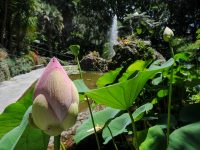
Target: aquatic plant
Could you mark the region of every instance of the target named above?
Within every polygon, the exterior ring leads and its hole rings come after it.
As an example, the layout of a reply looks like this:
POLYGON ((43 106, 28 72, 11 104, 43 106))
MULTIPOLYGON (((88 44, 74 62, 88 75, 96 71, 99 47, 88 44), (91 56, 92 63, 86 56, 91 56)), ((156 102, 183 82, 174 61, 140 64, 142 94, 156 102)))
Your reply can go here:
POLYGON ((76 88, 74 84, 70 79, 65 71, 56 58, 52 58, 50 62, 45 69, 36 86, 33 98, 34 99, 32 107, 32 115, 33 121, 37 127, 38 127, 46 133, 53 136, 58 135, 64 130, 68 129, 70 127, 75 123, 78 112, 79 96, 76 88))

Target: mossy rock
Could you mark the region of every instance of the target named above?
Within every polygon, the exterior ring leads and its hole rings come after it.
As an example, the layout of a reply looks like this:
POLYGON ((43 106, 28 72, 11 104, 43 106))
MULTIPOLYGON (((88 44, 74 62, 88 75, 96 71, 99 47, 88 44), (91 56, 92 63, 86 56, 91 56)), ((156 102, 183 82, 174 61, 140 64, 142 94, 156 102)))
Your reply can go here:
POLYGON ((106 60, 100 57, 98 53, 96 52, 90 52, 88 55, 84 56, 82 60, 80 62, 81 69, 85 71, 99 71, 106 72, 108 70, 108 66, 107 66, 108 64, 106 60))
POLYGON ((129 38, 120 40, 118 44, 114 46, 114 49, 116 53, 112 60, 109 64, 109 70, 115 69, 115 68, 123 66, 124 67, 128 66, 137 60, 152 60, 163 59, 163 61, 165 61, 164 57, 154 49, 151 46, 151 45, 150 41, 144 41, 139 39, 128 37, 129 38))

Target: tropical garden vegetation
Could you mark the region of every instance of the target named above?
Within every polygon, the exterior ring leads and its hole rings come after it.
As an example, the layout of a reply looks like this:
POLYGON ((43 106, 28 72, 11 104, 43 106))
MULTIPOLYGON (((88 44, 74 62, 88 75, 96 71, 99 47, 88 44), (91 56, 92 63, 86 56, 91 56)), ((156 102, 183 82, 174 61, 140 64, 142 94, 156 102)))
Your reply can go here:
POLYGON ((16 75, 30 71, 38 65, 47 65, 43 73, 37 82, 30 86, 20 99, 16 100, 17 102, 10 105, 0 114, 0 150, 41 150, 48 149, 48 145, 54 136, 54 150, 77 149, 85 149, 90 145, 92 149, 105 150, 109 149, 122 150, 179 150, 183 149, 198 150, 200 146, 200 110, 200 70, 199 66, 200 56, 200 10, 198 0, 178 0, 172 1, 168 0, 124 0, 120 1, 114 0, 109 1, 101 0, 92 1, 84 0, 60 0, 56 1, 36 0, 5 0, 0 2, 0 58, 0 82, 16 75), (69 129, 75 124, 77 115, 81 113, 79 106, 86 102, 89 113, 89 118, 84 120, 76 129, 73 139, 73 143, 70 147, 62 136, 62 132, 69 129), (84 71, 97 71, 101 73, 101 77, 97 79, 95 88, 88 88, 83 77, 84 71), (75 80, 70 79, 62 65, 70 64, 77 65, 80 76, 75 80), (99 105, 103 107, 100 111, 93 112, 99 105))

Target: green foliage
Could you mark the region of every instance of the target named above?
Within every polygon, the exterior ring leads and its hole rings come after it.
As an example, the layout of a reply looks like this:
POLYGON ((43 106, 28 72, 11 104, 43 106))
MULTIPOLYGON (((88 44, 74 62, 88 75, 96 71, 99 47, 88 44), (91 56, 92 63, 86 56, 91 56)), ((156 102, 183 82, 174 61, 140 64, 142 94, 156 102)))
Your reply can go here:
MULTIPOLYGON (((101 111, 94 113, 93 114, 95 125, 96 130, 98 131, 102 129, 106 123, 108 121, 114 117, 119 113, 119 110, 111 108, 110 109, 109 107, 101 111)), ((77 128, 76 134, 74 138, 76 142, 77 143, 78 143, 82 140, 88 136, 95 133, 94 132, 94 131, 91 118, 90 118, 84 122, 83 123, 78 129, 77 128)))
POLYGON ((39 12, 38 13, 39 22, 38 25, 38 33, 37 40, 38 40, 42 43, 37 45, 41 45, 42 49, 41 50, 39 49, 38 52, 44 54, 44 49, 43 45, 46 45, 45 51, 49 52, 49 56, 51 57, 54 55, 58 55, 61 50, 59 46, 61 45, 60 41, 63 28, 64 28, 63 19, 63 17, 61 13, 56 6, 57 5, 52 5, 47 2, 43 2, 45 1, 41 2, 41 8, 39 12))
MULTIPOLYGON (((195 103, 195 95, 197 99, 198 102, 198 96, 199 90, 198 85, 200 84, 199 71, 199 67, 194 64, 194 58, 190 53, 186 52, 181 52, 183 53, 179 53, 175 54, 174 59, 175 57, 175 63, 173 67, 174 68, 173 75, 173 84, 174 88, 172 94, 173 92, 173 98, 177 100, 176 101, 178 104, 184 101, 186 103, 195 103)), ((166 71, 162 74, 159 74, 151 81, 154 86, 148 85, 152 88, 146 91, 150 91, 154 92, 154 93, 151 99, 152 99, 152 103, 158 103, 158 101, 161 101, 167 98, 166 96, 168 95, 168 91, 166 87, 170 77, 170 71, 166 71)), ((150 67, 154 66, 154 62, 150 67)), ((159 64, 159 60, 157 63, 159 64)), ((174 110, 177 111, 177 110, 178 109, 174 110)))
POLYGON ((88 87, 87 87, 82 79, 77 79, 79 80, 74 80, 73 82, 75 85, 79 93, 84 93, 89 91, 88 87))
POLYGON ((4 66, 0 69, 1 70, 3 70, 5 75, 5 79, 4 80, 17 75, 25 73, 30 72, 35 64, 34 63, 32 58, 27 55, 25 55, 19 58, 13 59, 6 59, 1 62, 0 61, 0 65, 4 66))
POLYGON ((0 62, 0 82, 6 80, 10 79, 11 77, 9 67, 7 63, 8 62, 4 60, 0 62))
POLYGON ((143 117, 144 113, 150 111, 153 107, 154 106, 150 103, 145 103, 147 104, 142 105, 134 111, 133 115, 134 121, 138 121, 139 120, 143 117))
MULTIPOLYGON (((162 8, 163 6, 163 10, 160 10, 160 12, 159 16, 160 16, 159 20, 156 20, 155 17, 150 17, 146 12, 142 12, 138 11, 139 9, 134 12, 136 13, 133 13, 127 14, 125 18, 124 17, 124 22, 129 22, 129 24, 134 30, 136 34, 141 35, 151 35, 155 34, 156 31, 157 33, 158 27, 161 28, 162 23, 167 21, 169 12, 168 11, 166 8, 164 8, 164 5, 160 5, 162 8)), ((152 11, 154 11, 153 9, 152 11)))
POLYGON ((70 45, 70 47, 69 48, 71 53, 76 57, 78 57, 80 49, 80 46, 78 45, 70 45))
MULTIPOLYGON (((50 55, 54 54, 59 55, 62 50, 65 58, 68 47, 76 57, 90 50, 96 50, 101 53, 103 45, 105 50, 110 46, 106 44, 108 28, 109 30, 112 18, 116 13, 124 31, 119 30, 119 35, 127 36, 135 32, 142 40, 133 39, 129 40, 128 37, 118 42, 124 43, 123 47, 118 47, 116 56, 124 61, 112 60, 118 63, 119 67, 115 70, 107 73, 97 81, 98 89, 90 90, 85 86, 83 80, 76 80, 74 82, 80 94, 85 94, 96 102, 112 107, 120 109, 134 109, 133 117, 135 121, 139 121, 136 127, 141 131, 141 137, 146 137, 146 130, 150 126, 146 140, 140 145, 141 149, 166 149, 165 134, 159 126, 152 126, 158 124, 165 112, 168 93, 167 86, 168 86, 171 72, 167 69, 173 64, 174 72, 173 77, 173 94, 174 104, 171 109, 178 123, 171 127, 176 130, 170 135, 170 143, 168 149, 198 149, 199 142, 198 138, 199 122, 199 108, 200 96, 199 91, 200 80, 199 75, 199 64, 200 58, 199 54, 200 40, 199 17, 199 9, 197 0, 193 2, 187 1, 168 1, 154 0, 150 1, 146 0, 142 1, 138 0, 133 1, 129 0, 125 1, 106 1, 98 0, 94 2, 85 0, 63 1, 22 0, 16 1, 5 0, 1 2, 0 9, 0 15, 2 18, 0 21, 0 45, 6 48, 11 56, 19 55, 28 50, 35 40, 39 40, 38 45, 45 49, 39 50, 39 54, 50 55), (172 45, 177 53, 174 58, 175 63, 170 61, 165 64, 160 66, 161 61, 156 61, 147 69, 151 62, 137 60, 138 58, 144 60, 153 58, 154 48, 168 57, 168 51, 162 51, 162 49, 168 49, 160 39, 163 29, 168 23, 176 33, 176 35, 184 37, 173 38, 172 45), (153 114, 148 114, 147 118, 154 118, 158 116, 159 120, 147 121, 143 117, 144 112, 153 108, 151 104, 140 106, 150 100, 154 106, 153 114), (147 45, 142 39, 149 40, 147 45), (188 123, 193 123, 183 127, 181 126, 188 123), (70 45, 78 42, 79 45, 70 45), (48 49, 47 53, 42 50, 48 49), (190 40, 196 38, 196 41, 190 40), (149 79, 153 79, 151 83, 149 79), (186 35, 190 37, 185 38, 186 35)), ((31 100, 33 89, 29 89, 27 93, 16 103, 8 106, 0 116, 0 150, 7 146, 11 149, 16 145, 15 149, 46 149, 47 143, 49 138, 40 131, 29 126, 26 113, 22 122, 20 121, 28 108, 32 102, 31 100)), ((127 125, 131 122, 127 113, 118 116, 119 110, 108 108, 105 110, 94 114, 95 118, 96 128, 103 132, 103 137, 106 143, 110 141, 111 136, 107 128, 109 126, 114 137, 128 131, 127 125)), ((21 58, 10 59, 0 62, 0 76, 5 79, 23 73, 30 71, 34 61, 28 56, 21 58)), ((79 142, 90 135, 94 133, 90 119, 77 130, 76 141, 79 142)))
POLYGON ((137 71, 141 71, 145 70, 145 69, 148 63, 149 65, 149 62, 147 61, 140 60, 136 60, 135 62, 128 67, 125 73, 124 72, 122 76, 119 80, 119 82, 121 82, 125 81, 131 77, 135 72, 136 75, 137 71))
MULTIPOLYGON (((186 39, 182 38, 175 38, 172 42, 172 44, 175 48, 178 53, 178 54, 175 55, 175 59, 180 63, 178 65, 181 67, 184 63, 184 65, 187 64, 187 66, 190 65, 192 65, 192 67, 188 69, 192 70, 199 61, 200 55, 199 57, 200 40, 196 40, 195 42, 192 42, 186 39)), ((196 69, 198 69, 197 67, 196 69)))
POLYGON ((82 79, 77 79, 79 80, 73 80, 73 82, 75 85, 77 89, 79 94, 79 98, 80 102, 85 100, 85 98, 84 93, 89 91, 89 88, 87 87, 82 79))
POLYGON ((44 132, 39 129, 34 128, 32 127, 28 124, 25 130, 19 140, 15 148, 15 150, 23 150, 21 149, 26 150, 26 149, 30 150, 34 150, 36 149, 39 150, 43 150, 48 148, 49 139, 50 139, 49 135, 45 134, 44 132))
POLYGON ((197 35, 196 38, 198 41, 200 38, 200 27, 196 32, 197 35))
POLYGON ((159 90, 157 94, 158 97, 160 98, 164 97, 168 95, 168 90, 166 89, 164 90, 159 90))
POLYGON ((100 87, 104 87, 105 86, 113 83, 116 79, 116 78, 118 75, 122 68, 118 68, 112 71, 108 71, 110 72, 106 73, 101 77, 97 80, 96 84, 100 89, 100 87))
POLYGON ((199 92, 196 94, 192 95, 190 99, 191 99, 192 102, 196 103, 200 103, 200 93, 199 92))
POLYGON ((22 96, 17 102, 8 106, 0 116, 0 149, 5 150, 11 150, 16 149, 14 150, 28 149, 33 150, 35 149, 42 150, 47 148, 49 139, 49 136, 45 134, 40 130, 34 128, 29 125, 29 114, 31 111, 32 97, 34 89, 33 84, 22 96))
POLYGON ((140 148, 142 150, 153 150, 166 149, 166 142, 165 135, 160 126, 156 125, 158 126, 154 126, 150 128, 149 128, 147 136, 144 142, 141 143, 140 148))
MULTIPOLYGON (((112 137, 108 128, 109 127, 114 137, 127 131, 126 127, 131 123, 131 120, 128 113, 119 114, 120 110, 114 109, 108 107, 108 108, 105 109, 95 113, 93 113, 94 120, 96 128, 97 131, 102 130, 102 137, 105 139, 104 144, 107 144, 112 138, 112 137)), ((92 134, 94 134, 94 130, 92 125, 92 121, 90 117, 89 119, 84 122, 77 130, 75 137, 76 144, 77 143, 78 143, 87 137, 92 134)), ((147 103, 136 109, 133 114, 132 114, 135 121, 139 121, 143 117, 144 113, 149 111, 153 108, 152 104, 148 103, 147 103)))
MULTIPOLYGON (((193 61, 195 60, 195 56, 194 56, 189 53, 179 53, 175 55, 175 57, 176 63, 174 67, 174 76, 173 83, 179 86, 182 85, 191 89, 192 88, 200 83, 199 76, 199 70, 198 66, 194 65, 193 61)), ((167 76, 166 73, 165 75, 167 76)))
POLYGON ((191 59, 189 57, 191 56, 187 53, 177 53, 174 57, 175 60, 179 61, 183 60, 181 61, 189 61, 191 59))
POLYGON ((200 42, 198 39, 196 42, 192 43, 187 43, 183 45, 177 49, 177 52, 188 52, 195 53, 198 49, 200 46, 200 42))
MULTIPOLYGON (((102 136, 103 137, 105 141, 104 140, 104 144, 107 144, 112 138, 111 134, 110 133, 111 130, 113 137, 114 137, 125 132, 127 132, 126 126, 127 127, 130 123, 131 125, 131 120, 128 113, 125 113, 120 116, 115 118, 107 125, 108 127, 106 127, 103 129, 102 136), (110 131, 109 132, 108 126, 110 129, 110 131)), ((145 104, 136 109, 132 115, 133 115, 134 121, 139 121, 141 119, 145 112, 146 112, 150 111, 153 107, 153 105, 149 103, 145 104)))
POLYGON ((30 111, 31 113, 32 108, 30 107, 26 112, 22 120, 21 124, 3 136, 0 141, 0 149, 10 149, 10 150, 14 149, 18 141, 22 135, 25 129, 28 124, 28 119, 30 111))
POLYGON ((34 89, 32 85, 23 95, 17 102, 8 106, 0 116, 0 138, 4 136, 6 133, 14 128, 19 125, 22 119, 24 114, 29 107, 32 103, 32 97, 34 89))
POLYGON ((139 93, 140 93, 144 86, 147 81, 157 73, 163 71, 163 70, 168 68, 174 63, 173 59, 170 59, 170 60, 160 66, 157 66, 153 68, 150 70, 139 72, 137 76, 131 79, 124 82, 119 83, 105 87, 93 90, 90 91, 86 93, 87 96, 91 98, 96 102, 100 104, 103 104, 114 108, 121 109, 125 110, 132 106, 136 99, 139 93))
POLYGON ((42 150, 47 148, 50 136, 44 134, 41 130, 33 128, 28 124, 29 120, 29 115, 32 109, 32 107, 29 107, 26 112, 22 120, 21 124, 10 131, 3 136, 0 141, 0 149, 5 150, 9 149, 10 150, 17 150, 26 149, 33 150, 35 149, 42 150))
POLYGON ((195 150, 199 149, 200 138, 199 140, 200 132, 199 133, 200 128, 200 122, 195 122, 197 123, 190 124, 182 127, 174 131, 170 136, 169 146, 168 146, 167 150, 178 150, 182 149, 195 150))
MULTIPOLYGON (((199 122, 194 122, 196 123, 193 123, 175 130, 170 136, 169 146, 167 148, 169 150, 180 149, 184 148, 189 149, 198 149, 199 145, 199 137, 198 139, 199 134, 198 129, 199 131, 199 122)), ((156 149, 154 150, 161 149, 166 149, 166 138, 165 135, 160 126, 157 125, 150 128, 149 128, 147 136, 145 140, 141 143, 140 148, 140 149, 145 150, 149 150, 156 149)), ((189 117, 194 116, 191 114, 192 110, 191 112, 192 108, 194 112, 199 109, 194 105, 190 107, 188 109, 188 107, 184 110, 186 114, 190 108, 191 109, 189 113, 188 115, 187 113, 188 118, 190 121, 189 117)))
POLYGON ((104 144, 107 144, 112 138, 111 134, 112 133, 113 137, 117 136, 118 135, 123 133, 128 132, 126 128, 131 122, 130 118, 128 113, 125 113, 120 116, 113 119, 103 131, 102 136, 104 140, 104 144), (109 130, 108 127, 110 128, 110 131, 109 130), (111 132, 111 133, 109 132, 112 131, 111 132))

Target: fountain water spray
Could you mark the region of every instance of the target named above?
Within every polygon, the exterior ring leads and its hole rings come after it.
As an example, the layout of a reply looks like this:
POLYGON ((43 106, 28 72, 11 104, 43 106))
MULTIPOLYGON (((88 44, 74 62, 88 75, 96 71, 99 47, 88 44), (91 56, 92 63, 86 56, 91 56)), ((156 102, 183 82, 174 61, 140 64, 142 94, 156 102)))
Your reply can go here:
POLYGON ((116 15, 113 17, 112 24, 110 31, 110 35, 109 42, 110 44, 108 52, 108 58, 111 59, 114 55, 115 57, 115 52, 113 48, 113 46, 117 44, 118 43, 117 39, 118 37, 117 22, 117 16, 116 15))

